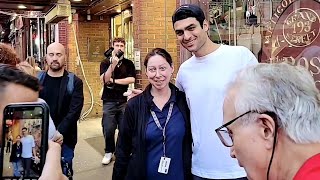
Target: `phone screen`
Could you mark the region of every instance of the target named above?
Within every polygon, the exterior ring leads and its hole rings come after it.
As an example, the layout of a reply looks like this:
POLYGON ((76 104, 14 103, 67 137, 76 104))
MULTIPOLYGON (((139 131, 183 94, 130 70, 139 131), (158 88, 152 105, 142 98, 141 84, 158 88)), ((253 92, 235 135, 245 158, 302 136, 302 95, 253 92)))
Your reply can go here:
POLYGON ((2 146, 1 151, 2 167, 1 171, 2 179, 39 179, 45 160, 45 155, 47 148, 47 128, 48 116, 47 118, 48 111, 46 107, 39 104, 25 104, 20 105, 16 104, 7 106, 4 111, 4 119, 2 135, 2 146))

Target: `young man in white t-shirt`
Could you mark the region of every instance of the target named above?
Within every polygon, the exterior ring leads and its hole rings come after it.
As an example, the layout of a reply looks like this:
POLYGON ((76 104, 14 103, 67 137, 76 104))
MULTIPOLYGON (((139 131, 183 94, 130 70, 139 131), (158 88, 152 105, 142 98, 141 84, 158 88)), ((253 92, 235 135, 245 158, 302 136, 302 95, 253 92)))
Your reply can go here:
POLYGON ((22 129, 22 133, 23 137, 21 138, 22 148, 22 154, 21 154, 23 165, 24 171, 24 175, 25 177, 29 177, 30 176, 30 172, 32 161, 32 157, 37 158, 35 159, 39 158, 36 156, 35 143, 33 136, 28 134, 27 128, 23 127, 22 129))
POLYGON ((236 72, 251 64, 257 64, 257 59, 246 47, 221 45, 213 43, 209 38, 207 32, 209 29, 209 23, 205 18, 204 13, 198 6, 187 4, 179 7, 172 16, 173 26, 178 39, 183 47, 184 47, 194 55, 181 65, 178 72, 176 84, 180 89, 186 93, 187 100, 191 113, 191 120, 193 140, 192 173, 194 176, 194 180, 203 179, 246 179, 246 174, 243 168, 239 167, 237 161, 231 158, 228 149, 224 148, 214 131, 215 127, 219 126, 223 120, 223 104, 227 84, 235 78, 236 72))

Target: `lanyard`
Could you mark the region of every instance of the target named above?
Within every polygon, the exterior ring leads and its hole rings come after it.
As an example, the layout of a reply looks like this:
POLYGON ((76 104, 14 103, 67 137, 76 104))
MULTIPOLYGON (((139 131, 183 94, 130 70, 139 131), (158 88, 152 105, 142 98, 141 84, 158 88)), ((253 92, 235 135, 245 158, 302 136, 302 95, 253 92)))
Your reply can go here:
POLYGON ((166 120, 164 127, 162 127, 154 111, 150 110, 151 112, 151 114, 158 128, 162 131, 163 141, 163 151, 164 157, 166 157, 165 152, 166 152, 165 145, 166 141, 166 137, 165 130, 166 132, 166 127, 171 117, 174 103, 172 102, 171 101, 168 114, 166 120))

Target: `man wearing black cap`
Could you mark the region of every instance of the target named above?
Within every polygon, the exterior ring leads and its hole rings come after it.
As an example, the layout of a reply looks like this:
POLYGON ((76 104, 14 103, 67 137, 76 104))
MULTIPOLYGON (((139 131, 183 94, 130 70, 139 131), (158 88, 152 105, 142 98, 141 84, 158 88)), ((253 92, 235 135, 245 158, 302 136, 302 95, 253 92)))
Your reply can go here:
POLYGON ((172 16, 173 26, 177 37, 183 47, 184 47, 194 55, 181 65, 178 72, 176 84, 180 89, 186 93, 187 100, 191 113, 191 119, 193 139, 192 173, 195 180, 202 179, 246 179, 246 174, 243 168, 239 167, 237 161, 230 158, 229 151, 223 147, 214 132, 214 128, 218 126, 223 120, 223 102, 227 85, 233 80, 238 71, 251 64, 256 64, 257 61, 255 57, 247 48, 238 46, 230 46, 213 43, 208 36, 209 25, 201 8, 195 5, 186 4, 179 7, 172 16))

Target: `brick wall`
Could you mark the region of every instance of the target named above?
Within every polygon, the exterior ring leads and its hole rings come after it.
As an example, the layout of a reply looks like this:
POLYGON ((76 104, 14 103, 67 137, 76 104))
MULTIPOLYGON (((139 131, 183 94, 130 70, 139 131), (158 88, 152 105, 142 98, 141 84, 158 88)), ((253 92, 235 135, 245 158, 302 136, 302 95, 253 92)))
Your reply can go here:
POLYGON ((74 16, 73 14, 73 19, 72 24, 69 24, 67 20, 66 20, 59 22, 59 42, 65 46, 66 48, 67 58, 67 62, 66 67, 67 65, 67 70, 75 73, 78 75, 76 71, 77 71, 76 58, 77 60, 77 51, 75 43, 74 32, 77 34, 78 22, 78 16, 76 13, 74 16), (73 29, 74 27, 74 31, 73 29))
MULTIPOLYGON (((103 51, 109 47, 109 23, 103 22, 79 22, 79 29, 78 33, 79 33, 78 39, 80 54, 82 60, 87 81, 88 81, 89 85, 92 89, 94 100, 94 106, 92 111, 90 115, 93 116, 97 115, 102 116, 102 102, 99 96, 99 92, 101 89, 102 85, 99 78, 100 74, 100 63, 102 59, 96 60, 88 59, 88 39, 96 38, 101 41, 100 43, 104 44, 104 48, 103 51)), ((85 110, 90 107, 91 97, 89 91, 89 89, 87 85, 84 86, 85 104, 84 108, 85 110)), ((78 74, 81 74, 80 78, 84 79, 79 67, 78 74)))
POLYGON ((176 70, 180 67, 180 62, 178 59, 178 53, 177 42, 175 34, 172 27, 172 22, 171 17, 173 13, 177 6, 177 1, 169 0, 133 0, 133 13, 134 35, 134 45, 135 49, 140 50, 141 54, 141 64, 142 70, 137 73, 138 75, 136 85, 137 88, 143 88, 149 83, 145 76, 145 69, 143 65, 144 58, 149 51, 156 47, 165 48, 171 55, 174 61, 174 66, 176 70))
MULTIPOLYGON (((67 47, 68 35, 68 21, 66 20, 64 21, 62 21, 58 23, 59 35, 59 43, 60 43, 66 47, 67 47)), ((66 52, 68 55, 68 52, 66 48, 66 52)))

